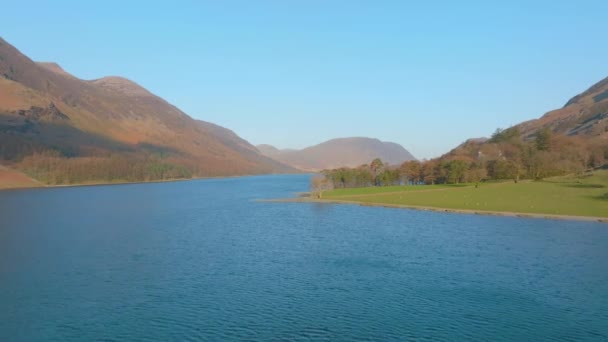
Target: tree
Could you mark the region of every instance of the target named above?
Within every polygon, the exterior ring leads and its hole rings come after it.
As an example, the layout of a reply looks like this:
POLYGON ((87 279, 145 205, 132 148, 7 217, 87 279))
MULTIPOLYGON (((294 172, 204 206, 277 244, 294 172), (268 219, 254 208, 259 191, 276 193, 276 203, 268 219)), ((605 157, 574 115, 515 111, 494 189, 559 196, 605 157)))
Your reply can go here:
POLYGON ((375 158, 370 164, 370 169, 374 183, 375 186, 379 186, 381 183, 381 179, 379 178, 380 174, 384 171, 384 164, 380 158, 375 158))
POLYGON ((422 166, 420 162, 415 160, 410 160, 412 161, 407 161, 403 163, 400 167, 399 171, 402 177, 404 177, 407 183, 411 182, 412 184, 416 184, 421 180, 422 176, 422 166))
POLYGON ((311 178, 311 195, 319 199, 321 199, 324 191, 331 190, 332 186, 331 182, 326 175, 318 174, 320 175, 316 175, 311 178))
POLYGON ((530 167, 530 176, 536 180, 540 180, 546 177, 560 174, 555 168, 557 161, 559 157, 558 154, 552 152, 540 150, 532 150, 531 153, 529 163, 530 161, 529 169, 530 167))
POLYGON ((386 168, 380 175, 381 184, 384 186, 397 185, 399 185, 400 181, 400 174, 398 169, 396 168, 386 168))
POLYGON ((503 130, 499 128, 493 134, 489 141, 491 143, 498 143, 507 141, 511 141, 516 139, 520 139, 521 135, 519 129, 516 127, 510 127, 510 128, 503 130))
POLYGON ((447 177, 449 183, 453 183, 457 184, 462 181, 466 171, 468 170, 468 165, 465 161, 461 160, 451 160, 447 165, 448 174, 447 177))
POLYGON ((482 166, 478 165, 474 165, 469 168, 470 169, 466 172, 465 177, 468 182, 478 183, 481 181, 485 180, 487 176, 487 170, 482 166))
POLYGON ((427 161, 423 163, 421 169, 423 181, 427 184, 435 184, 438 178, 438 173, 439 163, 437 159, 433 159, 427 161))
POLYGON ((546 151, 550 150, 552 134, 550 129, 545 127, 538 131, 536 134, 535 142, 537 150, 542 151, 546 151))
POLYGON ((508 173, 507 178, 512 178, 516 184, 520 179, 524 172, 523 155, 523 144, 517 141, 511 140, 511 142, 505 143, 500 144, 500 147, 505 160, 506 160, 509 169, 508 173))

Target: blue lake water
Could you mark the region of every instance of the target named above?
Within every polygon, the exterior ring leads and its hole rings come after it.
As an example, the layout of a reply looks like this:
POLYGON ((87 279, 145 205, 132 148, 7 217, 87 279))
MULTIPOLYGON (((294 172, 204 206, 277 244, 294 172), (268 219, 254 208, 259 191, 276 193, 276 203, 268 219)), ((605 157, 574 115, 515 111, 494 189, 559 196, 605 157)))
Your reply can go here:
POLYGON ((545 340, 608 341, 608 225, 599 223, 468 215, 360 206, 260 202, 255 199, 287 197, 308 188, 308 175, 197 180, 186 182, 25 190, 0 192, 0 341, 177 341, 282 340, 295 341, 518 340, 541 341, 545 340))

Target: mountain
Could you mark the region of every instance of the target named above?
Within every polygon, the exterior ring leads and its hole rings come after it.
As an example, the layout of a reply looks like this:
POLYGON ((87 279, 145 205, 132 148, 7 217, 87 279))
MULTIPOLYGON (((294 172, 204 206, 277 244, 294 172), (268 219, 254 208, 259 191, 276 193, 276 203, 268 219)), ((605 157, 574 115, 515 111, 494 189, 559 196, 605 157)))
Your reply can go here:
POLYGON ((294 149, 279 149, 271 145, 265 144, 259 144, 261 145, 256 145, 256 147, 262 154, 272 158, 278 157, 281 154, 296 152, 298 151, 294 149))
POLYGON ((388 142, 383 142, 377 139, 360 137, 334 139, 300 150, 281 150, 269 145, 258 145, 257 148, 262 153, 281 162, 303 170, 308 170, 312 171, 344 167, 354 167, 369 163, 377 157, 390 164, 396 165, 408 160, 415 160, 414 156, 399 144, 388 142))
POLYGON ((62 176, 77 173, 78 181, 94 181, 100 178, 107 180, 112 179, 145 180, 195 176, 218 176, 294 172, 293 168, 262 155, 257 149, 228 129, 204 121, 196 120, 136 83, 123 77, 113 76, 92 80, 82 80, 68 73, 55 63, 36 63, 0 37, 0 161, 39 176, 45 181, 62 183, 76 181, 62 176), (108 169, 100 176, 99 165, 108 169))
POLYGON ((564 107, 548 112, 540 118, 522 123, 516 126, 525 137, 532 137, 539 129, 547 128, 556 133, 571 136, 578 136, 585 139, 596 138, 603 135, 605 137, 608 127, 608 76, 582 93, 569 100, 564 107))
POLYGON ((499 130, 489 139, 470 139, 439 158, 441 160, 461 160, 471 163, 490 162, 488 173, 509 173, 514 166, 517 170, 516 174, 538 179, 543 175, 556 175, 579 172, 588 169, 605 167, 608 163, 608 77, 568 100, 564 107, 548 112, 539 118, 527 121, 503 130, 499 130))

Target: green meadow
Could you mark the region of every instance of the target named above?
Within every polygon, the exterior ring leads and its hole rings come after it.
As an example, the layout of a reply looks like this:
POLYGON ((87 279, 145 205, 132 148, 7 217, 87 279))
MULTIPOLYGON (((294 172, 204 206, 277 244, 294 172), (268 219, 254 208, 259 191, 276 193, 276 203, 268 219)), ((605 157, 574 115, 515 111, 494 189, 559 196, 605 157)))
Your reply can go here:
POLYGON ((593 174, 577 177, 563 177, 547 179, 543 181, 530 181, 490 183, 480 183, 477 187, 473 184, 402 186, 340 189, 324 192, 323 200, 351 201, 366 204, 380 204, 427 207, 460 210, 485 211, 537 214, 604 217, 608 217, 608 171, 598 171, 593 174))

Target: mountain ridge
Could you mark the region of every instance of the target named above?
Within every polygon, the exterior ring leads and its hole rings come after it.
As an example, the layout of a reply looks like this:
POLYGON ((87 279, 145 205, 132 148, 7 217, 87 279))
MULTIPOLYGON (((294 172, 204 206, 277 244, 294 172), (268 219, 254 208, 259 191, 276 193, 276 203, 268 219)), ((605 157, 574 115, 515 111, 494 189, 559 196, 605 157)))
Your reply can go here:
POLYGON ((416 159, 413 155, 399 144, 391 142, 385 142, 375 138, 361 137, 348 137, 344 138, 336 138, 311 146, 299 150, 289 149, 279 149, 271 145, 264 144, 256 146, 260 152, 279 161, 300 169, 310 171, 343 167, 354 167, 371 162, 374 158, 379 158, 390 164, 399 164, 405 161, 416 159))
POLYGON ((606 77, 579 94, 574 96, 561 108, 550 111, 538 118, 522 122, 522 123, 515 125, 526 139, 531 139, 535 133, 544 128, 549 129, 555 133, 571 136, 578 136, 584 139, 589 139, 593 137, 602 135, 608 128, 608 77, 606 77))

